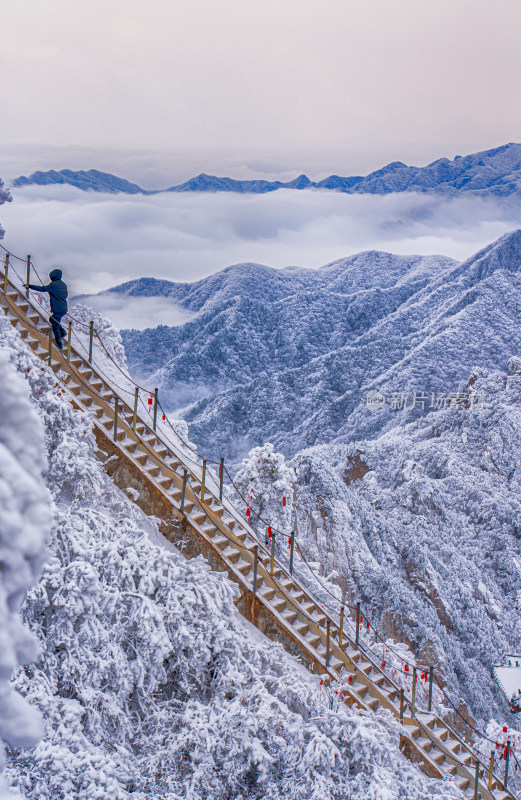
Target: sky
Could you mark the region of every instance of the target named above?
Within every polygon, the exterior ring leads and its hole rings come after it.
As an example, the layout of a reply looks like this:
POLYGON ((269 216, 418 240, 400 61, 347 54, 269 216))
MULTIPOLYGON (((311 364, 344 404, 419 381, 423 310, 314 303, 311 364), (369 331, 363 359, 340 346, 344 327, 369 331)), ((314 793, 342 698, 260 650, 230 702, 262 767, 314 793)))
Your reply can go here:
MULTIPOLYGON (((18 0, 2 7, 0 61, 0 176, 8 181, 38 169, 103 169, 150 188, 163 188, 203 172, 242 178, 257 177, 290 179, 303 172, 315 180, 330 174, 365 174, 394 160, 423 165, 443 156, 450 157, 521 140, 521 104, 517 101, 521 71, 521 3, 517 0, 265 0, 259 4, 248 0, 45 0, 18 0)), ((521 222, 521 210, 478 199, 446 199, 411 196, 376 197, 319 192, 283 192, 254 197, 219 194, 136 197, 94 195, 66 187, 33 187, 13 191, 14 202, 0 207, 7 245, 13 252, 30 253, 44 271, 57 264, 65 268, 73 293, 92 293, 142 275, 193 281, 238 262, 317 267, 362 249, 384 249, 400 253, 442 253, 461 260, 521 222)), ((119 321, 146 325, 152 310, 110 308, 119 321)), ((170 310, 156 308, 160 321, 170 310)))
POLYGON ((17 0, 2 7, 0 166, 4 178, 35 169, 109 167, 150 186, 183 179, 201 171, 226 172, 240 178, 253 174, 292 175, 305 172, 316 178, 332 171, 344 174, 370 171, 394 159, 422 165, 443 155, 451 157, 521 139, 521 105, 517 101, 521 68, 521 3, 517 0, 304 0, 148 0, 147 4, 136 0, 17 0))

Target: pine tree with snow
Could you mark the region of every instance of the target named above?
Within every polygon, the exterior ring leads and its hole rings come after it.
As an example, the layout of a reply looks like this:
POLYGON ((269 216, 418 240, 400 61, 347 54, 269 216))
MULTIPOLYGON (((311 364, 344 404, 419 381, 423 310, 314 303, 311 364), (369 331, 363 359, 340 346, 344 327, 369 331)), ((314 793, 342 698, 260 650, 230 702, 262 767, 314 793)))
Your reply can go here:
POLYGON ((277 541, 284 540, 291 534, 293 518, 293 502, 296 477, 295 471, 289 467, 283 454, 277 453, 270 442, 252 449, 242 463, 234 478, 235 489, 233 499, 237 506, 242 509, 260 535, 270 540, 273 532, 277 541))

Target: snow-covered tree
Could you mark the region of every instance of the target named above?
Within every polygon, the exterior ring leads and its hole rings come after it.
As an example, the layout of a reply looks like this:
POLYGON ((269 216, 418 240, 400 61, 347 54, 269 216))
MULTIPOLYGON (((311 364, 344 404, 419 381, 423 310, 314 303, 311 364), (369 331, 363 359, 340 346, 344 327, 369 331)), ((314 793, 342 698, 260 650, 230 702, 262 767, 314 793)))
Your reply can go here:
MULTIPOLYGON (((3 203, 12 201, 12 197, 8 189, 4 185, 2 179, 0 179, 0 205, 4 204, 3 203)), ((0 224, 0 238, 1 240, 6 232, 0 224)))
POLYGON ((276 538, 284 540, 291 533, 293 520, 293 501, 296 478, 295 470, 289 467, 283 454, 277 453, 270 442, 260 447, 253 448, 242 462, 234 478, 235 489, 232 494, 232 499, 242 511, 250 517, 251 524, 264 536, 269 526, 275 532, 276 538))
POLYGON ((87 305, 78 303, 71 307, 69 317, 72 321, 75 339, 78 343, 82 344, 85 350, 88 346, 90 321, 94 322, 94 329, 106 361, 113 359, 116 365, 126 373, 127 371, 126 357, 120 333, 111 320, 105 317, 87 305), (107 352, 103 351, 104 346, 107 352))
MULTIPOLYGON (((28 387, 22 378, 9 363, 6 351, 0 348, 0 489, 0 666, 0 772, 6 762, 1 740, 12 747, 30 747, 36 743, 43 730, 40 714, 20 696, 9 682, 13 670, 20 664, 30 664, 38 655, 37 637, 30 634, 20 621, 20 608, 28 589, 38 579, 50 527, 49 501, 50 497, 42 479, 42 471, 46 465, 43 450, 43 427, 29 401, 28 387)), ((0 774, 0 800, 12 796, 0 774)))

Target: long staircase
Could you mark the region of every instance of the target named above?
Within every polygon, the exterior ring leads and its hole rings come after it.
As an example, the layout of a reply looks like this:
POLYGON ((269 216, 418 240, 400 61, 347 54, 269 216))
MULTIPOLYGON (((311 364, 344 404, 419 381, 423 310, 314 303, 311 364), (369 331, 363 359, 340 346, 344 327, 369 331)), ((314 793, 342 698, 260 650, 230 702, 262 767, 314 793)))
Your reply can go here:
POLYGON ((403 724, 399 747, 428 775, 453 782, 467 799, 504 800, 515 797, 476 755, 471 746, 435 714, 412 709, 400 689, 368 652, 357 645, 353 625, 347 624, 340 632, 340 625, 285 566, 275 559, 243 517, 224 496, 221 501, 217 480, 207 472, 203 482, 202 465, 151 425, 144 415, 138 415, 128 402, 123 401, 110 378, 77 347, 71 347, 69 356, 56 348, 51 338, 49 323, 41 307, 4 274, 0 279, 0 304, 8 319, 34 353, 53 370, 61 392, 77 408, 92 415, 100 459, 107 463, 107 472, 116 461, 124 466, 121 488, 128 484, 128 475, 134 475, 168 510, 172 521, 185 532, 189 530, 209 557, 210 563, 223 569, 238 586, 244 602, 237 607, 268 635, 280 641, 327 681, 338 686, 344 702, 368 711, 386 708, 403 724))

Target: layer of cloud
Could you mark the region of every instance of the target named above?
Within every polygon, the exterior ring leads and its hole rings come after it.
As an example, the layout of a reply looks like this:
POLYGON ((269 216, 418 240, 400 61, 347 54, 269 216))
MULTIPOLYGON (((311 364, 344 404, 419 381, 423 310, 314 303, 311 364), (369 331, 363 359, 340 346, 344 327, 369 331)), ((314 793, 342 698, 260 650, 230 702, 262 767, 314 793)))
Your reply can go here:
POLYGON ((154 328, 160 325, 175 326, 185 323, 196 316, 166 298, 158 297, 131 297, 110 293, 106 293, 82 299, 81 302, 86 304, 102 315, 110 319, 120 329, 128 329, 132 328, 140 330, 148 328, 154 328))
POLYGON ((425 195, 403 194, 383 196, 361 195, 351 196, 333 192, 285 190, 262 196, 188 193, 147 197, 86 193, 67 186, 31 187, 13 191, 14 201, 1 209, 1 220, 6 230, 5 244, 16 254, 30 253, 43 274, 55 264, 64 268, 73 294, 93 293, 134 278, 146 276, 190 282, 213 273, 233 263, 257 262, 276 267, 295 265, 313 268, 362 250, 377 249, 400 253, 441 253, 461 260, 507 231, 521 225, 521 204, 506 205, 467 196, 451 199, 425 195))

